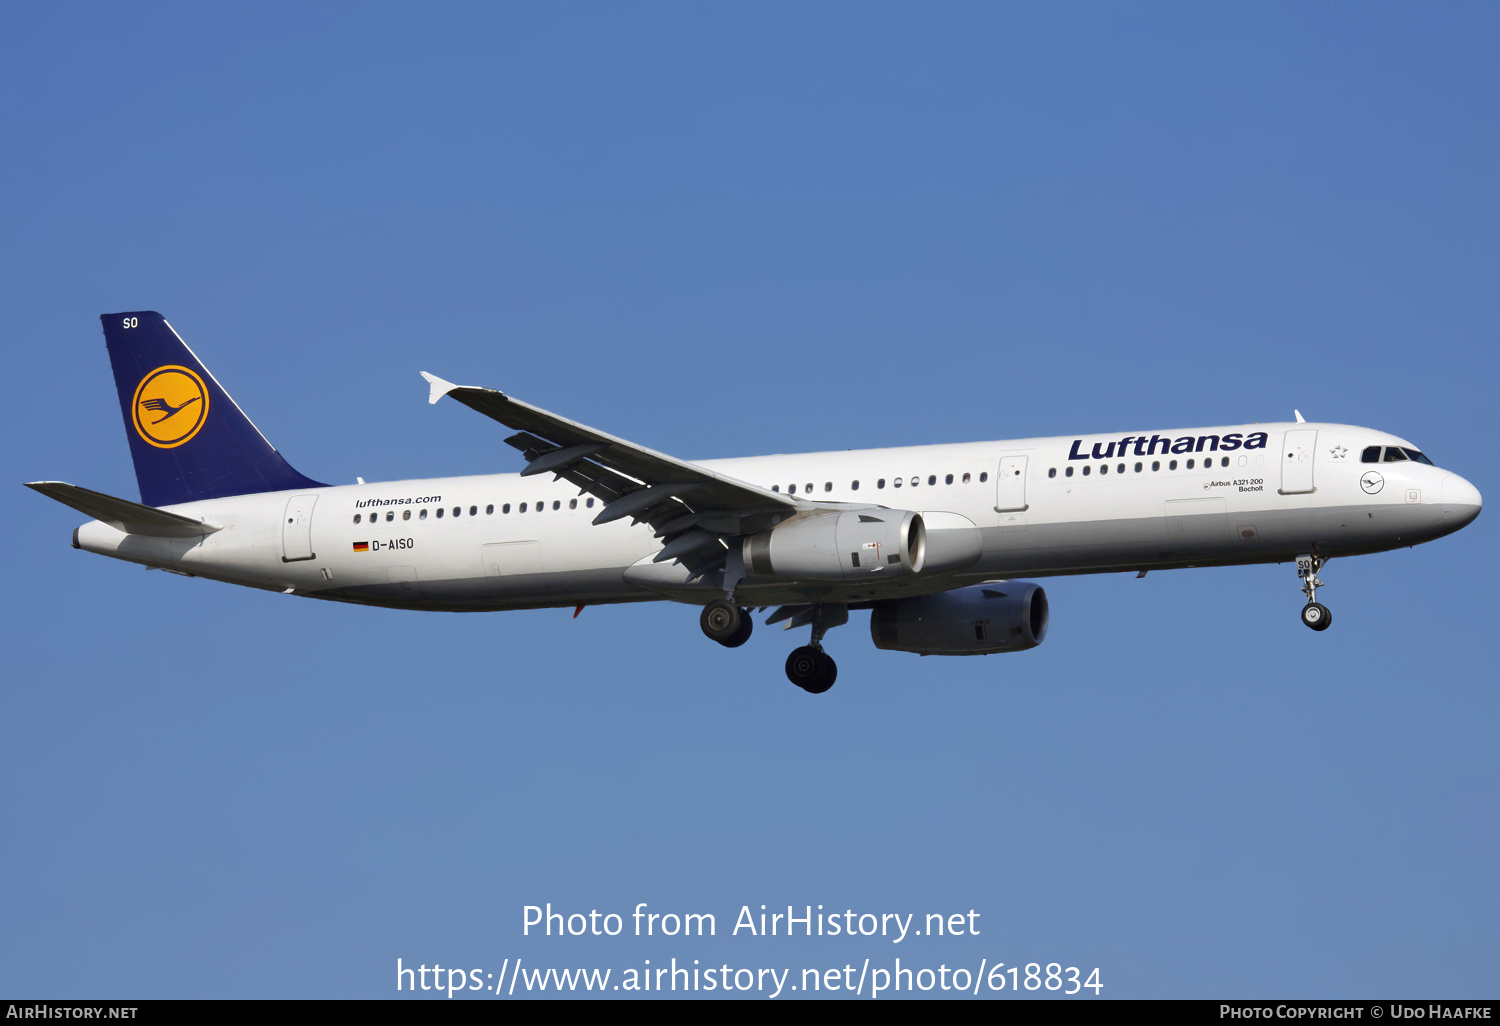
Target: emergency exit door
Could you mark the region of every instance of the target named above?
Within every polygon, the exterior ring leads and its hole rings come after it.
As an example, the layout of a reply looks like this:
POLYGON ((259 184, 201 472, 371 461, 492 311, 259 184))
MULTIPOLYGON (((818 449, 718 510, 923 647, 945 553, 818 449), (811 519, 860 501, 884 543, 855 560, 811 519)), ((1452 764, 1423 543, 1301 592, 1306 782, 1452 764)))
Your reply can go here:
POLYGON ((1009 456, 1001 458, 997 480, 997 497, 995 508, 996 512, 1017 512, 1026 510, 1028 506, 1026 496, 1026 477, 1028 456, 1009 456))
POLYGON ((288 500, 283 519, 283 562, 290 562, 315 558, 311 544, 311 518, 317 495, 295 495, 288 500))

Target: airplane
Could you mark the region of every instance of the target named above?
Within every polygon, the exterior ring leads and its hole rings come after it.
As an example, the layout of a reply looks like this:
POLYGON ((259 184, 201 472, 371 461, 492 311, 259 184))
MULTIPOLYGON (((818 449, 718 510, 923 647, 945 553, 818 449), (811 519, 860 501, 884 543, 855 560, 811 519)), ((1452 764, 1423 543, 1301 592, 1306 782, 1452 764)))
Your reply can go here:
POLYGON ((423 371, 432 404, 447 396, 514 432, 503 439, 526 460, 518 473, 342 485, 326 485, 299 474, 270 444, 159 312, 137 311, 101 316, 140 492, 140 503, 52 480, 26 485, 94 519, 74 530, 72 547, 158 569, 299 596, 400 609, 475 611, 574 606, 666 599, 699 607, 702 633, 729 648, 749 640, 753 609, 777 608, 764 622, 812 629, 786 662, 787 678, 808 693, 826 693, 838 675, 822 639, 854 610, 868 609, 875 647, 924 655, 976 655, 1031 650, 1046 638, 1050 610, 1043 587, 1019 578, 1284 562, 1296 563, 1305 626, 1323 632, 1333 617, 1315 594, 1328 559, 1410 546, 1454 533, 1480 515, 1480 491, 1397 435, 1338 423, 1289 422, 692 461, 665 455, 487 388, 454 384, 423 371))

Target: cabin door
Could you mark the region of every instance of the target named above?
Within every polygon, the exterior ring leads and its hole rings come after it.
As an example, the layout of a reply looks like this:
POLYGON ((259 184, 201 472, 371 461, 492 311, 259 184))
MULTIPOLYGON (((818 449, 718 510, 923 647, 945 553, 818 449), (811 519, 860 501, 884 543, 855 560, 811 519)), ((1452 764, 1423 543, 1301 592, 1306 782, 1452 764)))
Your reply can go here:
POLYGON ((315 558, 311 544, 311 523, 313 510, 317 500, 316 494, 295 495, 288 500, 282 523, 283 541, 283 562, 290 562, 315 558))
POLYGON ((1286 432, 1281 454, 1281 494, 1293 494, 1310 493, 1314 491, 1314 457, 1317 431, 1313 429, 1295 429, 1286 432))

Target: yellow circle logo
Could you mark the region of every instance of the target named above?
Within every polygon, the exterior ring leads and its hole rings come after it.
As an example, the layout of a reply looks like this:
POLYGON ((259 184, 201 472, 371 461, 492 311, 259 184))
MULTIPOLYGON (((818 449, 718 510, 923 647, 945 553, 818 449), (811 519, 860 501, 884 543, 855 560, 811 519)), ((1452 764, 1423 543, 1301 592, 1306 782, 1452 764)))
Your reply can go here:
POLYGON ((183 366, 162 366, 148 373, 136 388, 133 405, 133 421, 138 434, 151 445, 160 448, 174 448, 187 442, 197 433, 206 419, 210 399, 203 381, 195 372, 183 366))

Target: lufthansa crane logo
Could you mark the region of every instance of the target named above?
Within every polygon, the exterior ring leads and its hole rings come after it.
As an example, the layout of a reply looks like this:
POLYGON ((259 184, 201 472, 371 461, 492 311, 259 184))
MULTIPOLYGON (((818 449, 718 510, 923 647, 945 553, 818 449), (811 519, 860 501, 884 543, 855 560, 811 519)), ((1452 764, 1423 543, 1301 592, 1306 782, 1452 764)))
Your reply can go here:
POLYGON ((158 448, 175 448, 192 439, 206 420, 209 403, 209 394, 201 377, 189 368, 173 365, 157 367, 144 376, 135 392, 132 409, 133 423, 138 434, 149 444, 158 448))

